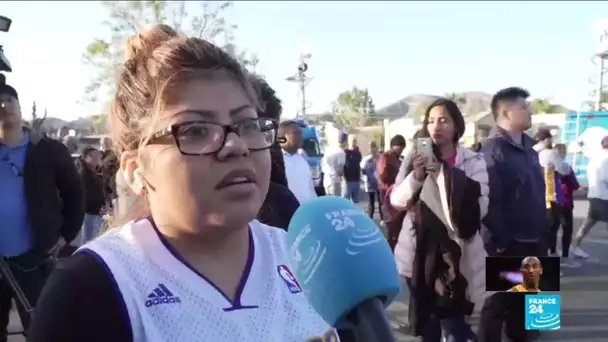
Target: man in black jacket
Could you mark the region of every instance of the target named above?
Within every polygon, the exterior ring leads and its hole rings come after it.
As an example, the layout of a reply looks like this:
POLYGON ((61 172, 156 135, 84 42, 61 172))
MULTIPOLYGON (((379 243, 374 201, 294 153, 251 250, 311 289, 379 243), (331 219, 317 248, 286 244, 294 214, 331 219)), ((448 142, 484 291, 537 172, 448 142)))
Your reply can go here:
POLYGON ((52 268, 55 254, 59 247, 72 241, 80 230, 84 215, 83 189, 77 171, 67 150, 60 142, 44 137, 21 126, 21 110, 16 89, 2 82, 0 88, 0 276, 0 342, 6 341, 6 328, 8 324, 12 298, 17 304, 24 329, 28 327, 33 308, 52 268))
POLYGON ((119 161, 116 155, 112 149, 112 141, 109 136, 105 136, 100 139, 100 144, 102 156, 101 173, 104 186, 104 191, 106 203, 106 209, 111 209, 113 206, 113 201, 117 198, 116 185, 116 174, 119 169, 119 161))

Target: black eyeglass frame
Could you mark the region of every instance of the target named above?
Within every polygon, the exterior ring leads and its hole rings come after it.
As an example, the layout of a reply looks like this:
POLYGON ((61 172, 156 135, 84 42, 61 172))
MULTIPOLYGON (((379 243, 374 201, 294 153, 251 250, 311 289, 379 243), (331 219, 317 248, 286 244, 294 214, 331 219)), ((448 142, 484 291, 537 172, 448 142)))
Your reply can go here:
MULTIPOLYGON (((229 133, 233 133, 240 137, 239 130, 244 124, 254 121, 258 121, 265 120, 271 122, 272 126, 271 130, 274 131, 274 140, 268 147, 260 148, 249 148, 248 146, 249 151, 260 151, 269 149, 277 142, 278 128, 278 123, 276 120, 264 117, 260 117, 258 118, 253 118, 245 119, 233 124, 227 125, 220 124, 216 122, 212 122, 204 120, 193 120, 175 124, 168 126, 168 127, 153 134, 148 141, 147 144, 154 144, 157 140, 171 136, 173 139, 174 143, 182 155, 193 156, 212 155, 218 153, 225 145, 229 133), (217 126, 223 128, 224 132, 222 140, 217 150, 203 153, 189 153, 183 152, 180 143, 178 136, 180 128, 194 123, 202 123, 217 126)), ((264 130, 261 133, 270 131, 268 130, 264 130)))

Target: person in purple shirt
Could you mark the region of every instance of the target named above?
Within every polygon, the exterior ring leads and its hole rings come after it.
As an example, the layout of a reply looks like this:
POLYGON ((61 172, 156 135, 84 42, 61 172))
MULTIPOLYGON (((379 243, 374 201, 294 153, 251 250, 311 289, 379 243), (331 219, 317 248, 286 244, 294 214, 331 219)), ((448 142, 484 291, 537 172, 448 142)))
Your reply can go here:
POLYGON ((561 225, 563 206, 565 199, 564 191, 560 185, 562 177, 565 177, 570 169, 568 165, 564 163, 563 157, 554 149, 552 134, 546 129, 539 129, 535 136, 537 142, 534 146, 535 151, 538 151, 540 164, 543 168, 543 172, 549 172, 545 174, 546 182, 550 181, 550 173, 552 172, 553 180, 552 184, 545 184, 546 192, 547 214, 548 230, 547 245, 550 256, 557 256, 557 234, 561 225), (554 192, 549 194, 551 188, 554 192), (555 171, 551 171, 552 167, 555 171), (553 165, 558 163, 558 166, 553 165), (551 168, 546 167, 551 165, 551 168))
MULTIPOLYGON (((578 264, 568 257, 573 235, 573 216, 574 196, 574 192, 580 188, 579 184, 572 168, 570 168, 570 173, 566 176, 561 176, 559 184, 563 194, 562 208, 560 218, 560 222, 562 229, 562 239, 561 243, 562 247, 561 257, 565 259, 564 262, 569 265, 578 264)), ((567 153, 566 144, 556 144, 555 148, 563 159, 567 153)), ((551 242, 555 245, 557 240, 557 230, 554 237, 556 239, 551 242)))

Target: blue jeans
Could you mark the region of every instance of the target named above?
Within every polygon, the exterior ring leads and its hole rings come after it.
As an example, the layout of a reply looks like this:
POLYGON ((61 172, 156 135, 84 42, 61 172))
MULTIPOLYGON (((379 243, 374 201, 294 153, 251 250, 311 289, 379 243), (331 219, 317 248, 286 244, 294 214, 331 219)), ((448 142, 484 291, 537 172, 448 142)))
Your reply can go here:
POLYGON ((85 214, 82 229, 83 244, 93 239, 98 236, 101 227, 103 223, 103 219, 101 215, 85 214))
POLYGON ((343 197, 350 200, 355 203, 359 203, 360 185, 360 181, 347 181, 345 185, 342 190, 342 197, 343 197))

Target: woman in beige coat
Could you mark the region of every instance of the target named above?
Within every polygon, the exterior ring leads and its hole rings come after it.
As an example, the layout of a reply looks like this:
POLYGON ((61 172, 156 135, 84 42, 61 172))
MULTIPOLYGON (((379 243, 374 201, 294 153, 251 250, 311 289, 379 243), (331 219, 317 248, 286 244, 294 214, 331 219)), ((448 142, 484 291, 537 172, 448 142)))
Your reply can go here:
MULTIPOLYGON (((479 183, 481 195, 478 200, 480 219, 487 213, 489 188, 488 183, 488 176, 485 162, 481 155, 465 147, 461 146, 457 142, 462 135, 465 127, 463 116, 454 102, 446 99, 439 99, 429 106, 425 114, 422 136, 430 137, 433 142, 434 155, 451 166, 463 170, 467 177, 479 183)), ((485 290, 485 259, 487 255, 479 231, 473 237, 465 241, 454 236, 454 241, 461 247, 460 272, 468 282, 467 294, 471 302, 480 307, 487 294, 485 290)), ((397 208, 405 208, 420 190, 427 175, 436 172, 438 167, 438 162, 425 162, 426 158, 416 154, 415 150, 405 157, 390 198, 391 205, 397 208)), ((413 226, 414 211, 407 211, 395 250, 395 256, 400 274, 408 281, 411 277, 416 245, 413 226)), ((443 328, 449 341, 461 342, 467 339, 464 335, 464 330, 471 331, 468 327, 454 328, 454 322, 448 322, 438 319, 433 322, 437 328, 429 327, 429 334, 434 335, 443 328)), ((423 341, 430 341, 436 339, 429 336, 423 341)))

